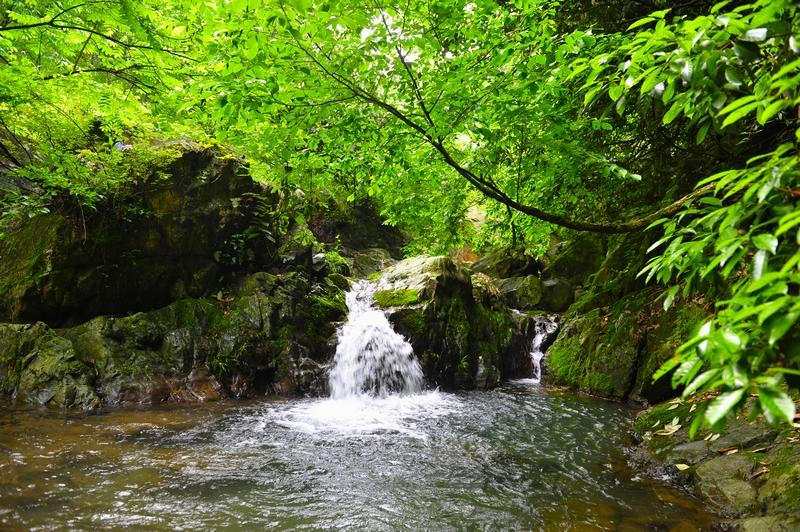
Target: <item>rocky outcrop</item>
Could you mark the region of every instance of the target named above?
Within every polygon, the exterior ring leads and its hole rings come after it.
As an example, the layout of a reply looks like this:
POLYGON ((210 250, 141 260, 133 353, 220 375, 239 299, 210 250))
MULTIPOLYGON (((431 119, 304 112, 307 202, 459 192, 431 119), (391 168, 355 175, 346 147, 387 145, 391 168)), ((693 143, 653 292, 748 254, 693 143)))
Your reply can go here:
POLYGON ((73 324, 101 314, 118 314, 161 307, 178 298, 203 296, 218 290, 220 278, 241 265, 249 255, 254 260, 257 249, 248 233, 254 201, 271 201, 270 196, 252 181, 242 160, 223 151, 185 142, 165 144, 152 149, 160 162, 150 164, 115 196, 102 202, 92 211, 66 206, 35 218, 0 240, 0 321, 21 322, 43 321, 52 325, 73 324))
POLYGON ((390 321, 398 332, 407 337, 421 361, 426 378, 433 384, 447 388, 482 388, 494 386, 502 379, 529 376, 532 370, 529 354, 530 332, 533 322, 533 315, 512 312, 503 302, 501 294, 485 275, 475 274, 446 257, 432 257, 423 256, 405 260, 383 271, 378 283, 380 289, 375 295, 375 304, 388 310, 390 321))
POLYGON ((314 281, 300 272, 276 275, 261 272, 244 278, 234 290, 222 293, 218 299, 180 299, 158 310, 121 317, 100 316, 75 327, 55 330, 43 324, 0 324, 0 391, 22 402, 68 407, 93 408, 102 405, 157 403, 167 401, 200 401, 231 397, 241 398, 266 393, 323 393, 325 384, 324 367, 333 353, 336 324, 347 315, 343 291, 332 280, 314 281))
POLYGON ((66 204, 25 222, 0 242, 0 322, 0 344, 0 394, 11 396, 19 402, 81 408, 120 404, 207 400, 271 393, 323 393, 325 384, 324 369, 333 352, 336 326, 347 315, 343 292, 348 286, 349 263, 332 248, 321 244, 305 224, 283 227, 283 193, 268 193, 252 181, 242 160, 220 148, 205 148, 190 142, 155 145, 141 174, 119 186, 114 202, 102 202, 85 219, 66 204))
POLYGON ((796 530, 800 525, 800 430, 796 427, 779 430, 768 426, 762 421, 747 422, 743 417, 730 419, 724 434, 701 433, 696 440, 689 440, 687 428, 691 421, 693 402, 676 399, 642 412, 638 417, 635 424, 638 445, 632 449, 631 457, 635 466, 654 477, 671 479, 678 484, 689 487, 713 509, 728 519, 732 529, 747 531, 767 531, 796 530))
POLYGON ((580 280, 586 287, 581 296, 565 311, 560 334, 548 352, 547 362, 548 376, 552 382, 570 385, 592 394, 615 399, 629 399, 646 403, 659 402, 674 396, 669 374, 652 383, 651 376, 710 314, 709 305, 700 298, 688 301, 679 298, 667 312, 663 311, 661 289, 657 287, 646 287, 637 275, 645 263, 648 238, 645 234, 612 236, 602 244, 591 239, 579 245, 565 244, 548 266, 548 271, 558 272, 571 282, 580 280), (584 254, 587 247, 594 253, 607 248, 607 252, 593 258, 584 254), (589 275, 583 263, 589 261, 596 269, 589 275), (568 256, 570 250, 575 252, 575 256, 568 256))
POLYGON ((582 313, 574 312, 565 315, 559 336, 548 352, 547 364, 549 377, 559 384, 568 384, 597 395, 617 399, 632 399, 649 402, 658 402, 675 395, 668 375, 652 383, 651 376, 691 334, 693 328, 707 317, 709 311, 697 303, 691 302, 675 306, 664 312, 656 289, 651 288, 629 294, 612 305, 592 309, 582 313))

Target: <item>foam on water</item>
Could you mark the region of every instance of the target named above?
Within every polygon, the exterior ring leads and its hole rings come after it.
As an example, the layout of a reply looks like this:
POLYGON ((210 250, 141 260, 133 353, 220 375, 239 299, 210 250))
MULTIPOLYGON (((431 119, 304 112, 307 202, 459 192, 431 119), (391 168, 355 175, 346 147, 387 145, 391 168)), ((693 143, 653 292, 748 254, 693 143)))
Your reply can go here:
POLYGON ((384 397, 369 397, 361 395, 339 399, 330 399, 318 400, 271 412, 272 422, 290 429, 310 434, 346 436, 360 436, 375 434, 395 433, 425 440, 427 434, 419 428, 419 422, 443 416, 458 410, 461 402, 454 396, 436 391, 427 392, 411 395, 388 395, 384 397))
POLYGON ((328 380, 332 399, 342 399, 360 396, 386 397, 392 394, 413 394, 421 392, 423 387, 423 373, 410 345, 405 338, 394 331, 385 314, 373 306, 373 296, 377 287, 367 281, 357 281, 345 297, 349 311, 347 321, 340 331, 334 363, 328 380))
POLYGON ((511 381, 515 384, 540 384, 542 376, 542 369, 541 362, 546 353, 546 347, 544 347, 547 341, 559 329, 555 316, 536 316, 534 320, 534 336, 531 343, 531 349, 530 354, 533 370, 533 376, 529 379, 519 379, 511 381))

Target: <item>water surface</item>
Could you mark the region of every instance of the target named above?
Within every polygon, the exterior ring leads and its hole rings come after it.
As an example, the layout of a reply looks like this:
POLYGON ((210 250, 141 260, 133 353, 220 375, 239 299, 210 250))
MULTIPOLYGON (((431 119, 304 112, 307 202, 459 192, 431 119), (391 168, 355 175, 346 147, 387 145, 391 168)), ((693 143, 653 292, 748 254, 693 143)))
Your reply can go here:
POLYGON ((413 530, 482 529, 591 530, 694 530, 711 528, 716 520, 696 501, 666 486, 637 477, 623 465, 624 427, 633 413, 625 406, 531 386, 511 385, 494 391, 451 394, 436 392, 381 398, 317 399, 227 403, 114 411, 80 418, 39 411, 0 410, 0 528, 78 528, 217 529, 236 528, 413 530))

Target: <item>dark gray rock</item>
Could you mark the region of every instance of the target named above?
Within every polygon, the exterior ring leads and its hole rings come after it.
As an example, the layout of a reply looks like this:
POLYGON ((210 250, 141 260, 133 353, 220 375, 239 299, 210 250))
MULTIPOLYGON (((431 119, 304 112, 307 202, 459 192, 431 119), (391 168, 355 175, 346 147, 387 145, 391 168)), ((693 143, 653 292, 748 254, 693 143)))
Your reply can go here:
POLYGON ((542 283, 537 276, 527 276, 523 277, 514 277, 494 280, 494 284, 511 307, 523 310, 529 310, 537 307, 542 299, 543 288, 542 283))

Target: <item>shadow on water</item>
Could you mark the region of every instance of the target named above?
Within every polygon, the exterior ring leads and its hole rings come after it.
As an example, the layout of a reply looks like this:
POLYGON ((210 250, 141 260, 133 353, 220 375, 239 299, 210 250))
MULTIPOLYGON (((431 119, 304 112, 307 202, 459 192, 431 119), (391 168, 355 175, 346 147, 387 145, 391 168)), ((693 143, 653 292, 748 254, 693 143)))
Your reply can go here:
POLYGON ((233 527, 419 529, 670 530, 710 529, 717 521, 696 501, 672 489, 637 477, 623 465, 623 428, 633 413, 625 406, 530 386, 510 385, 494 391, 453 394, 436 392, 378 398, 284 400, 114 411, 86 417, 66 417, 42 411, 0 410, 0 523, 1 527, 151 528, 172 529, 233 527))

